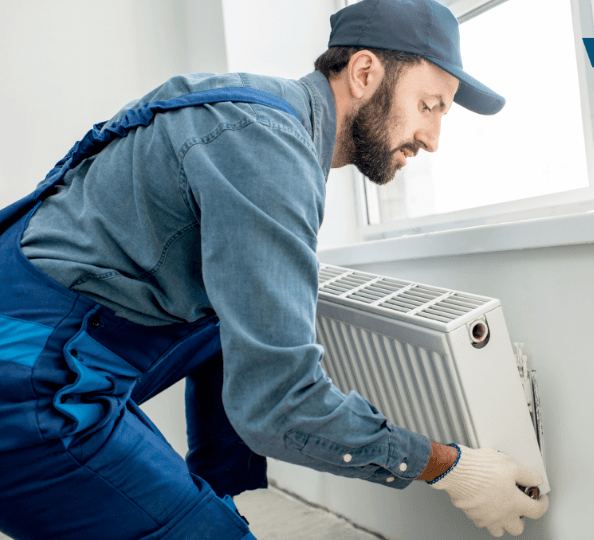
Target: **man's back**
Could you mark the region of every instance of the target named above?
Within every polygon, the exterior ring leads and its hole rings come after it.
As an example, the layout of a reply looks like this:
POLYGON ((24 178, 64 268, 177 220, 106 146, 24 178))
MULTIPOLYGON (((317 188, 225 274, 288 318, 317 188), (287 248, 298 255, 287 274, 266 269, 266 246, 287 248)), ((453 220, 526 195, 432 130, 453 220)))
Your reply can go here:
MULTIPOLYGON (((66 175, 64 184, 57 187, 57 194, 45 201, 31 220, 22 240, 23 252, 34 264, 58 282, 113 309, 121 316, 140 324, 157 325, 195 321, 212 309, 202 279, 200 215, 200 182, 217 182, 214 178, 207 180, 207 166, 188 171, 183 159, 193 146, 204 148, 203 158, 219 170, 218 162, 229 164, 238 189, 247 196, 258 188, 259 178, 241 175, 246 166, 236 162, 237 170, 233 168, 233 156, 243 152, 247 161, 258 163, 265 157, 255 151, 259 141, 254 140, 252 124, 263 126, 275 133, 290 133, 311 149, 314 161, 312 110, 308 90, 300 82, 243 74, 196 74, 174 77, 141 99, 124 107, 106 126, 121 119, 125 112, 155 101, 166 102, 194 92, 227 87, 253 87, 285 99, 298 111, 302 123, 292 116, 262 105, 230 102, 185 108, 158 114, 150 125, 132 130, 126 137, 115 140, 98 155, 88 159, 66 175), (233 141, 223 145, 211 144, 228 131, 234 132, 233 141)), ((277 179, 268 187, 298 203, 294 190, 282 185, 283 180, 298 183, 306 190, 305 181, 314 179, 312 173, 301 179, 287 168, 286 177, 277 179)), ((323 175, 317 173, 315 191, 323 194, 323 175)))

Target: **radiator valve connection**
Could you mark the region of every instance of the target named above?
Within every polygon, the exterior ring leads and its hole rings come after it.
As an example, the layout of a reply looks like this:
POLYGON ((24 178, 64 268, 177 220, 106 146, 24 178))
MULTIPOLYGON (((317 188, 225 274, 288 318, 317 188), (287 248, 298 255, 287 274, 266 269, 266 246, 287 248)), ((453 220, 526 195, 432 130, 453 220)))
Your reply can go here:
POLYGON ((489 329, 485 317, 482 317, 473 321, 467 325, 469 333, 470 338, 473 346, 477 346, 481 347, 485 345, 488 341, 489 335, 489 329))

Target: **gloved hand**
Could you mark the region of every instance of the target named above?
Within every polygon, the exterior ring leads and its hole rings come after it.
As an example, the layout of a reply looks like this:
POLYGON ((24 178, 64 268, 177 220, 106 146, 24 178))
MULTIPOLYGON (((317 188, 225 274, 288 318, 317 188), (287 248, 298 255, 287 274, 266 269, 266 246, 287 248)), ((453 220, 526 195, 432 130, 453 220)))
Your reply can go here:
POLYGON ((548 508, 548 500, 545 494, 538 500, 534 500, 518 489, 517 484, 524 486, 539 486, 542 482, 542 476, 537 472, 521 468, 511 457, 490 448, 473 449, 460 445, 453 445, 459 449, 460 454, 457 463, 440 477, 429 483, 433 488, 446 491, 450 496, 454 505, 462 509, 471 520, 479 527, 486 527, 493 536, 500 537, 507 531, 514 536, 520 535, 524 528, 523 515, 538 520, 548 508))

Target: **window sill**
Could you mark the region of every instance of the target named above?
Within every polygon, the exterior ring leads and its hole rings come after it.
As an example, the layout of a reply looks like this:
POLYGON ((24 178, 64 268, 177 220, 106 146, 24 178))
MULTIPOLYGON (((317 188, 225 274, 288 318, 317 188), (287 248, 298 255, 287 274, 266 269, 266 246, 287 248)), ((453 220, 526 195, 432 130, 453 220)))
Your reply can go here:
MULTIPOLYGON (((368 225, 363 227, 362 236, 365 241, 378 240, 441 231, 530 220, 538 218, 556 217, 572 214, 578 214, 594 210, 594 188, 587 187, 574 190, 529 198, 460 210, 447 213, 408 218, 376 225, 368 225)), ((360 212, 362 222, 365 214, 360 212)))
POLYGON ((325 263, 340 266, 347 266, 394 261, 456 256, 474 254, 594 243, 594 210, 579 213, 456 229, 405 236, 322 250, 318 254, 320 260, 325 263))

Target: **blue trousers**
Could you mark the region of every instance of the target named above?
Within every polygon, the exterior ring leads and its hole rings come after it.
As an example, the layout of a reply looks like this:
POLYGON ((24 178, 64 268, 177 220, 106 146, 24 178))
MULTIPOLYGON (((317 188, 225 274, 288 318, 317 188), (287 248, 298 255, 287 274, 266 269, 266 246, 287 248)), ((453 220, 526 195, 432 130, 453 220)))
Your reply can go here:
POLYGON ((20 239, 32 210, 0 212, 0 525, 0 530, 18 540, 52 538, 64 540, 253 539, 244 520, 239 516, 229 495, 266 486, 265 459, 251 452, 230 426, 221 403, 222 359, 217 320, 214 314, 195 323, 146 328, 118 317, 112 311, 57 284, 28 261, 20 249, 20 239), (185 377, 189 451, 186 461, 177 454, 138 405, 185 377))

